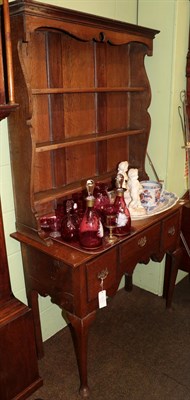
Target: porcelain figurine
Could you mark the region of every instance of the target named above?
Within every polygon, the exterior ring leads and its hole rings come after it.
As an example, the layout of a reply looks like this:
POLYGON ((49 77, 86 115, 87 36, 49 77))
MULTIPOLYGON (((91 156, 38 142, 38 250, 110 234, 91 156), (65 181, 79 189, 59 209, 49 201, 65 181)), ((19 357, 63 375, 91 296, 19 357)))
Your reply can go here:
POLYGON ((131 215, 141 215, 146 214, 146 209, 142 206, 140 196, 143 190, 143 188, 138 179, 138 169, 136 168, 131 168, 128 172, 128 178, 127 187, 128 197, 130 194, 130 198, 128 206, 130 211, 131 215))
POLYGON ((128 177, 127 173, 128 169, 128 161, 123 161, 121 162, 120 162, 118 166, 118 170, 117 174, 120 175, 122 175, 124 179, 123 180, 122 188, 125 189, 127 189, 127 185, 128 177))

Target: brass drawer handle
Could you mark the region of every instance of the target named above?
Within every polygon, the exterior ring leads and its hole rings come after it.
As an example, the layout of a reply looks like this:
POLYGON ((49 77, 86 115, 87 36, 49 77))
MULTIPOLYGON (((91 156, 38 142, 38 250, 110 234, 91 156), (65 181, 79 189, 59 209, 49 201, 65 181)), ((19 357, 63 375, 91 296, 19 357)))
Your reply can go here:
POLYGON ((97 276, 99 280, 100 279, 102 281, 107 277, 109 273, 107 268, 99 272, 97 276))
POLYGON ((168 235, 170 236, 174 236, 175 234, 175 227, 173 226, 169 228, 168 231, 168 235))
POLYGON ((143 247, 146 245, 147 240, 146 236, 141 237, 138 241, 138 246, 143 247))

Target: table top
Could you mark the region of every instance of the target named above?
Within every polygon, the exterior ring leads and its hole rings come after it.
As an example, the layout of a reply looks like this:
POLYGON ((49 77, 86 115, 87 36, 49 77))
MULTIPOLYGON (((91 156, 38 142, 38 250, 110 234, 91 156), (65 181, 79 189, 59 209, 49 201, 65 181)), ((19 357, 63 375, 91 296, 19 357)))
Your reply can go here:
POLYGON ((132 221, 132 226, 130 235, 124 237, 120 237, 116 243, 111 245, 106 245, 101 249, 99 251, 93 252, 82 251, 75 248, 71 248, 71 246, 57 241, 52 241, 52 245, 47 245, 45 242, 43 243, 32 237, 23 234, 19 232, 12 233, 11 237, 17 240, 22 243, 26 244, 39 250, 46 254, 51 256, 58 260, 60 260, 73 267, 74 268, 83 263, 85 263, 94 258, 113 247, 128 241, 136 235, 144 231, 150 227, 154 224, 158 223, 177 212, 181 208, 184 203, 184 200, 180 200, 171 208, 161 213, 144 219, 136 220, 132 221))

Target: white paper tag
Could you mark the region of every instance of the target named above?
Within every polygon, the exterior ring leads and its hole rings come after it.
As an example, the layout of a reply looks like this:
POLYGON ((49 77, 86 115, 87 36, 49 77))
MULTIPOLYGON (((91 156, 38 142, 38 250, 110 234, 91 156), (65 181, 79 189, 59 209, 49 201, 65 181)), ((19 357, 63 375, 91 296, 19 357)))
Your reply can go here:
POLYGON ((99 292, 98 295, 99 308, 102 308, 107 306, 106 290, 103 290, 99 292))

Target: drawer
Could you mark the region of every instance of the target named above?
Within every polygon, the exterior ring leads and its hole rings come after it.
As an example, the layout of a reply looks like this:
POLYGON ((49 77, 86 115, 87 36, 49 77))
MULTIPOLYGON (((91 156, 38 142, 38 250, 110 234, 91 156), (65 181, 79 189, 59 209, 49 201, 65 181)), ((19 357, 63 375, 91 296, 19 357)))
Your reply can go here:
POLYGON ((116 281, 117 273, 117 248, 113 248, 98 257, 94 260, 86 264, 87 284, 88 301, 93 300, 98 297, 98 293, 101 289, 101 276, 104 276, 103 283, 103 289, 108 289, 112 287, 116 281))
POLYGON ((120 260, 121 266, 129 264, 134 265, 139 262, 142 262, 148 258, 152 255, 159 251, 160 243, 161 224, 159 223, 149 228, 130 239, 120 245, 120 260))
POLYGON ((162 229, 161 246, 161 251, 166 252, 166 251, 175 249, 179 235, 179 229, 180 217, 180 213, 178 212, 173 215, 169 217, 163 221, 162 229))

